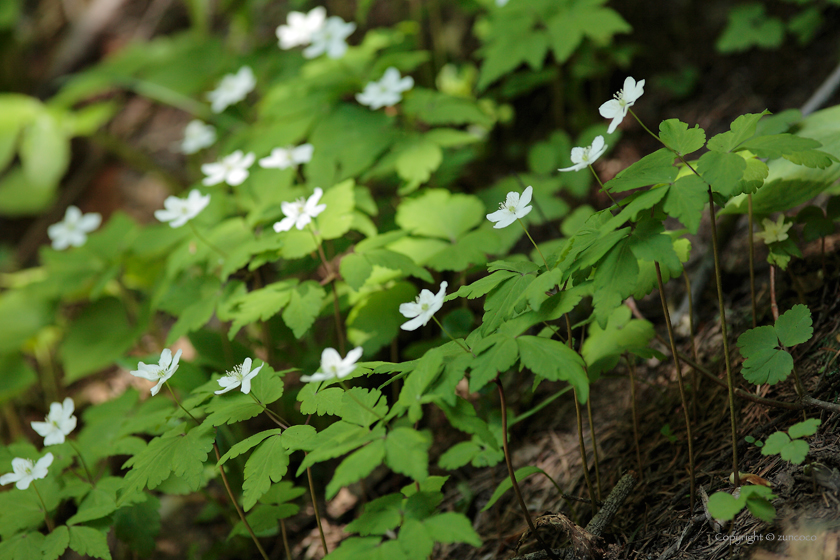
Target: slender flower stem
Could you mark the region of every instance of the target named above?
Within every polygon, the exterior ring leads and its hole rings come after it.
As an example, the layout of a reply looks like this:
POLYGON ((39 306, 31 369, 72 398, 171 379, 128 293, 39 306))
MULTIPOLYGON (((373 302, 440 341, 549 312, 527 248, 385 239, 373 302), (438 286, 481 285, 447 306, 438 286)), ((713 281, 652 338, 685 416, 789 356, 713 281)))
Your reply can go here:
POLYGON ((599 503, 601 500, 602 493, 599 464, 599 457, 597 449, 597 441, 591 405, 591 398, 587 398, 587 414, 593 445, 593 453, 597 496, 599 503))
POLYGON ((754 262, 755 258, 754 241, 753 222, 754 218, 753 213, 753 200, 752 193, 748 193, 748 217, 749 239, 749 263, 750 287, 752 310, 752 324, 753 328, 757 328, 757 311, 754 262))
POLYGON ((454 337, 446 330, 438 319, 434 315, 432 318, 443 332, 452 340, 458 344, 466 353, 472 354, 472 352, 461 340, 454 337))
POLYGON ((712 235, 712 246, 714 259, 716 283, 720 316, 720 321, 725 365, 727 376, 727 383, 730 412, 734 483, 736 487, 740 487, 740 478, 738 468, 737 437, 737 422, 735 412, 734 379, 731 364, 722 283, 722 279, 719 255, 713 193, 710 185, 708 189, 710 222, 712 235))
POLYGON ((769 272, 770 280, 770 291, 771 307, 771 311, 774 321, 778 320, 779 316, 779 311, 777 302, 776 298, 775 287, 775 265, 771 264, 769 272))
POLYGON ((195 235, 200 240, 210 248, 221 256, 222 258, 227 259, 228 255, 223 251, 211 242, 202 234, 199 231, 195 226, 192 221, 187 221, 188 224, 195 235))
POLYGON ((520 225, 538 252, 543 261, 545 265, 547 270, 551 270, 543 254, 524 225, 521 219, 517 218, 517 221, 520 225))
MULTIPOLYGON (((685 269, 683 267, 683 275, 685 282, 689 308, 688 310, 689 320, 689 333, 691 344, 692 355, 695 363, 699 363, 699 359, 695 342, 694 324, 693 301, 691 290, 691 285, 689 277, 685 269)), ((692 365, 692 411, 693 421, 697 423, 697 406, 699 391, 699 378, 697 374, 697 368, 692 365)))
POLYGON ((345 394, 349 396, 353 400, 360 406, 375 416, 380 420, 384 420, 384 417, 379 414, 375 411, 363 403, 354 395, 352 393, 345 383, 341 380, 337 381, 341 387, 345 390, 345 394))
MULTIPOLYGON (((253 530, 247 520, 244 513, 237 502, 227 478, 223 465, 219 464, 218 467, 226 490, 236 511, 259 551, 264 560, 270 560, 266 552, 263 548, 253 530)), ((215 454, 217 459, 217 465, 221 458, 221 454, 214 437, 213 445, 215 454)))
POLYGON ((307 475, 311 498, 312 500, 314 513, 324 551, 325 556, 329 553, 323 529, 314 488, 314 484, 310 466, 306 468, 307 475))
POLYGON ((620 207, 616 201, 608 191, 598 175, 591 164, 588 166, 593 175, 603 191, 611 201, 613 205, 620 209, 620 207))
POLYGON ((39 499, 43 508, 45 521, 50 533, 55 529, 54 523, 48 513, 48 510, 44 501, 40 493, 37 488, 36 483, 32 480, 31 485, 39 499))
POLYGON ((632 109, 633 108, 628 108, 629 112, 642 127, 643 129, 655 138, 655 139, 661 143, 667 148, 673 151, 673 149, 668 146, 662 141, 660 137, 649 129, 639 118, 632 109))
POLYGON ((275 424, 284 429, 288 429, 289 427, 288 423, 287 423, 275 413, 266 407, 253 393, 248 393, 251 397, 264 411, 275 424))
POLYGON ((692 431, 688 405, 683 382, 680 362, 678 356, 673 328, 664 292, 664 284, 662 278, 660 264, 655 261, 655 266, 658 288, 664 316, 669 336, 669 340, 672 354, 676 370, 679 390, 683 407, 684 417, 687 433, 690 476, 690 511, 694 512, 695 486, 695 475, 692 431))
POLYGON ((196 425, 200 425, 200 422, 184 407, 175 394, 167 380, 165 384, 170 393, 175 401, 178 405, 196 424, 196 425))
POLYGON ((513 468, 508 443, 507 409, 505 395, 502 382, 497 376, 494 381, 498 389, 500 400, 502 423, 502 429, 503 449, 508 473, 519 504, 530 530, 532 535, 540 542, 549 557, 556 560, 557 556, 553 552, 549 546, 545 543, 538 533, 522 496, 513 468))
POLYGON ((631 407, 633 423, 633 428, 637 461, 639 470, 639 475, 644 478, 645 477, 640 450, 640 442, 638 426, 638 417, 636 392, 635 367, 634 358, 630 355, 624 355, 628 365, 630 375, 631 389, 631 407))
POLYGON ((79 460, 82 465, 88 479, 88 481, 94 489, 96 487, 95 482, 82 455, 80 451, 76 445, 73 441, 68 439, 67 441, 74 450, 79 458, 79 460))
POLYGON ((308 228, 316 244, 317 250, 320 258, 331 283, 333 294, 334 313, 336 326, 336 331, 340 354, 345 355, 346 351, 344 333, 344 328, 342 324, 340 311, 339 298, 337 291, 336 282, 337 274, 333 271, 331 266, 325 255, 321 241, 315 231, 310 221, 308 228))
POLYGON ((578 398, 577 391, 573 389, 573 397, 575 406, 580 455, 581 455, 582 466, 583 474, 594 512, 596 501, 595 493, 592 484, 589 474, 582 424, 582 414, 580 404, 578 398))
POLYGON ((286 556, 287 560, 292 560, 292 555, 289 543, 284 519, 280 519, 281 530, 283 543, 286 556))

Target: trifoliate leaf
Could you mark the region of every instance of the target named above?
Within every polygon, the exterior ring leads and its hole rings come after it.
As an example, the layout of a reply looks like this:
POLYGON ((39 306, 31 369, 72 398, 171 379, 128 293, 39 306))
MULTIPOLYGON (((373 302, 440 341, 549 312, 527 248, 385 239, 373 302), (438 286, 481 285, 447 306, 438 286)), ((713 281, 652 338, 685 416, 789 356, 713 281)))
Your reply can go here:
POLYGON ((529 336, 520 336, 517 340, 522 363, 537 375, 549 381, 566 381, 574 387, 580 402, 587 402, 589 387, 587 376, 583 369, 584 362, 580 355, 558 340, 529 336))
POLYGON ((336 387, 322 388, 316 391, 317 383, 308 383, 298 392, 297 400, 301 402, 301 414, 316 414, 320 416, 327 415, 340 415, 343 401, 343 389, 336 387))
POLYGON ((765 110, 761 113, 753 114, 745 114, 738 117, 730 124, 730 131, 719 134, 713 137, 708 141, 707 146, 710 150, 718 152, 728 152, 732 151, 738 147, 745 141, 755 135, 757 125, 760 119, 770 112, 765 110))
POLYGON ((352 453, 342 461, 336 469, 332 479, 326 488, 326 496, 328 500, 335 496, 342 487, 348 486, 366 477, 377 467, 381 464, 385 457, 385 441, 381 440, 376 440, 352 453))
POLYGON ((417 235, 441 238, 454 242, 485 219, 485 206, 476 196, 461 194, 454 194, 444 189, 430 189, 417 197, 403 201, 397 209, 396 222, 403 229, 417 235))
POLYGON ((424 480, 428 475, 428 449, 432 440, 426 432, 420 432, 411 428, 399 427, 388 433, 387 439, 385 440, 386 454, 385 462, 393 471, 410 477, 418 481, 424 480))
POLYGON ((293 331, 295 338, 300 339, 309 329, 313 324, 321 309, 326 293, 319 283, 309 280, 294 287, 289 293, 289 301, 282 313, 283 322, 293 331))
POLYGON ((145 488, 153 489, 173 474, 182 478, 193 490, 197 489, 201 481, 207 455, 212 448, 215 434, 203 425, 192 429, 184 435, 185 424, 173 429, 161 436, 154 438, 143 451, 126 461, 122 468, 131 468, 130 472, 125 476, 121 499, 145 488))
POLYGON ((217 466, 221 466, 230 459, 234 458, 248 451, 270 436, 278 435, 283 431, 279 428, 274 428, 276 429, 265 430, 249 437, 233 445, 220 459, 217 463, 217 466))
POLYGON ((781 315, 780 315, 775 324, 775 333, 784 346, 789 347, 806 342, 813 336, 813 328, 810 310, 807 306, 801 304, 797 304, 781 315))
MULTIPOLYGON (((484 506, 481 511, 487 511, 497 502, 499 498, 512 488, 512 483, 510 477, 508 476, 502 480, 493 493, 488 501, 484 506)), ((517 483, 535 473, 545 473, 541 468, 534 466, 527 466, 517 469, 514 473, 517 483)))
POLYGON ((785 432, 777 431, 770 435, 765 442, 762 448, 762 455, 770 455, 779 454, 783 448, 791 442, 791 440, 785 432))
POLYGON ((817 418, 811 418, 795 424, 790 427, 788 431, 790 438, 800 438, 814 435, 817 431, 817 427, 821 424, 821 420, 817 418))
POLYGON ((397 175, 407 183, 400 188, 400 194, 407 194, 412 192, 431 178, 431 173, 437 170, 443 160, 443 152, 440 146, 432 140, 421 138, 410 144, 398 155, 396 162, 397 175))
POLYGON ((373 500, 364 505, 362 513, 352 522, 345 527, 345 532, 356 532, 362 535, 383 534, 397 527, 402 519, 402 506, 404 499, 400 493, 392 493, 373 500))
POLYGON ((698 162, 697 170, 705 181, 711 185, 713 190, 728 198, 738 193, 737 188, 744 175, 746 168, 746 162, 739 154, 710 151, 703 155, 698 162))
POLYGON ((477 392, 500 373, 507 371, 514 365, 519 355, 517 343, 513 337, 500 334, 492 334, 476 345, 473 350, 477 357, 472 360, 469 388, 470 392, 477 392))
POLYGON ((577 49, 584 37, 588 37, 598 44, 608 44, 614 34, 631 32, 632 28, 618 13, 611 9, 601 6, 602 2, 577 3, 562 4, 559 12, 547 22, 551 43, 552 51, 556 60, 561 63, 566 61, 577 49))
POLYGON ((778 48, 782 44, 784 37, 784 24, 779 18, 766 15, 764 5, 759 3, 751 3, 733 7, 729 13, 729 20, 727 26, 719 37, 715 45, 717 50, 722 53, 742 52, 756 46, 761 48, 768 49, 778 48))
POLYGON ((662 122, 659 127, 660 133, 660 138, 663 143, 683 156, 691 153, 703 147, 706 139, 704 130, 697 125, 690 129, 688 128, 688 124, 682 122, 677 119, 669 119, 662 122))
POLYGON ((616 175, 616 177, 606 183, 605 188, 609 191, 615 193, 660 183, 669 183, 673 181, 679 171, 673 164, 675 157, 672 151, 662 148, 637 161, 616 175))
POLYGON ((111 556, 107 541, 106 534, 94 528, 82 526, 69 527, 69 548, 73 550, 82 556, 87 555, 96 558, 100 558, 104 560, 111 560, 111 556))
POLYGON ((287 450, 282 444, 282 438, 278 436, 272 436, 263 441, 251 455, 245 465, 244 471, 243 494, 243 508, 246 512, 251 509, 260 497, 268 491, 272 482, 279 482, 288 470, 289 459, 287 450))

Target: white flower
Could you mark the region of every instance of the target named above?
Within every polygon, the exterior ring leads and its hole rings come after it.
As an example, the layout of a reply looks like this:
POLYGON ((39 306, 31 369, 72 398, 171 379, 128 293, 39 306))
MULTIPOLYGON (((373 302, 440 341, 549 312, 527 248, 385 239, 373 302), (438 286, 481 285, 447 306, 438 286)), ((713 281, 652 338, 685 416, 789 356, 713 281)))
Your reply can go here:
POLYGON ((323 350, 321 358, 321 366, 319 371, 310 376, 301 376, 301 381, 306 382, 316 382, 323 381, 335 378, 341 379, 352 373, 356 367, 356 363, 362 355, 363 351, 362 347, 356 347, 348 353, 346 357, 342 359, 339 353, 333 348, 327 348, 323 350))
POLYGON ((364 91, 356 96, 358 102, 375 110, 385 106, 392 106, 399 102, 402 98, 402 92, 410 90, 414 86, 414 81, 412 77, 408 76, 401 78, 399 71, 393 67, 389 67, 385 72, 382 78, 377 82, 370 82, 365 86, 364 91))
POLYGON ((279 41, 280 48, 285 50, 293 48, 300 45, 309 45, 313 34, 324 26, 326 15, 326 9, 320 6, 313 9, 306 14, 294 11, 289 13, 287 19, 287 25, 281 25, 276 30, 276 34, 279 41))
POLYGON ((31 459, 18 458, 14 458, 12 462, 13 472, 0 476, 0 485, 5 485, 16 481, 16 487, 21 490, 26 490, 32 481, 45 478, 48 473, 48 468, 52 463, 54 458, 52 453, 48 452, 34 464, 31 459))
POLYGON ((255 156, 253 152, 245 154, 240 150, 235 151, 218 162, 205 164, 201 165, 201 170, 206 176, 202 182, 205 186, 210 186, 225 182, 231 186, 238 186, 250 175, 248 170, 255 160, 255 156))
POLYGON ((442 306, 446 294, 447 282, 443 281, 440 286, 439 293, 433 294, 429 289, 423 289, 414 302, 409 302, 401 304, 399 308, 400 313, 406 317, 413 319, 401 325, 402 330, 413 331, 421 326, 425 326, 432 317, 442 306))
POLYGON ((496 0, 496 5, 500 7, 505 6, 508 2, 510 0, 496 0))
POLYGON ((306 200, 302 197, 294 202, 282 202, 281 205, 282 210, 286 217, 279 222, 275 223, 273 227, 276 232, 281 232, 288 231, 294 226, 299 230, 301 230, 322 212, 326 209, 326 204, 317 204, 324 192, 319 188, 315 188, 314 193, 306 200))
POLYGON ((185 126, 184 138, 181 144, 181 151, 186 154, 192 154, 197 152, 204 148, 211 146, 215 142, 217 137, 215 129, 212 125, 206 124, 199 120, 193 120, 185 126))
POLYGON ((77 424, 77 418, 73 415, 74 409, 74 401, 69 397, 64 399, 63 403, 55 402, 51 404, 49 413, 46 417, 44 422, 31 422, 31 426, 40 436, 44 437, 44 446, 47 446, 64 443, 65 437, 71 433, 75 428, 77 424))
POLYGON ((608 129, 608 134, 612 134, 625 117, 629 109, 644 92, 645 79, 637 83, 633 77, 627 77, 621 90, 614 95, 614 98, 602 104, 599 109, 599 113, 604 117, 612 120, 608 129))
POLYGON ((270 168, 285 169, 291 167, 295 167, 300 164, 307 163, 311 160, 314 149, 312 145, 307 143, 296 147, 278 148, 274 148, 269 156, 259 160, 259 165, 264 168, 270 168))
POLYGON ((793 224, 784 222, 785 216, 781 213, 775 222, 766 218, 762 220, 763 231, 755 234, 756 237, 763 238, 764 242, 768 245, 772 243, 779 242, 786 240, 789 236, 787 232, 792 226, 793 224))
POLYGON ((155 386, 151 388, 151 395, 154 396, 158 393, 163 383, 167 381, 174 374, 178 368, 178 363, 182 352, 179 348, 173 359, 170 349, 167 348, 162 351, 158 365, 146 364, 141 361, 138 365, 138 370, 132 371, 129 374, 157 382, 155 386))
POLYGON ((219 385, 224 388, 214 393, 218 395, 225 393, 241 385, 241 391, 245 394, 249 394, 251 387, 251 381, 259 372, 264 364, 251 371, 252 359, 249 357, 244 360, 242 365, 235 366, 233 370, 226 373, 226 375, 218 380, 219 385))
POLYGON ((494 229, 498 229, 506 227, 518 219, 527 215, 533 208, 529 206, 532 196, 532 187, 528 186, 523 192, 520 198, 519 192, 508 192, 505 203, 500 203, 500 209, 486 216, 488 220, 495 223, 494 229))
POLYGON ((326 20, 323 26, 311 34, 311 44, 302 52, 305 58, 314 58, 326 53, 329 58, 335 59, 339 59, 343 57, 348 47, 346 39, 356 29, 356 24, 352 22, 345 23, 343 19, 337 16, 332 16, 326 20))
POLYGON ((181 227, 189 221, 197 216, 210 202, 210 195, 202 195, 198 190, 192 189, 187 198, 183 199, 173 196, 168 197, 164 202, 165 209, 161 210, 157 210, 153 213, 157 219, 162 222, 170 222, 170 226, 173 228, 181 227))
POLYGON ((252 70, 249 66, 244 66, 235 74, 228 74, 224 76, 217 86, 215 90, 207 93, 207 97, 211 102, 211 108, 214 113, 219 113, 225 110, 229 106, 237 103, 242 100, 255 88, 256 80, 252 70))
POLYGON ((101 223, 101 215, 97 213, 82 214, 79 208, 75 206, 69 206, 66 211, 64 220, 48 227, 48 235, 52 242, 52 247, 56 250, 63 250, 70 246, 79 247, 85 244, 87 238, 87 234, 97 229, 101 223))
POLYGON ((566 168, 558 169, 559 172, 574 171, 578 171, 585 168, 595 162, 606 150, 608 146, 604 142, 603 136, 599 136, 595 137, 591 145, 587 147, 574 147, 571 152, 571 160, 574 165, 566 168))

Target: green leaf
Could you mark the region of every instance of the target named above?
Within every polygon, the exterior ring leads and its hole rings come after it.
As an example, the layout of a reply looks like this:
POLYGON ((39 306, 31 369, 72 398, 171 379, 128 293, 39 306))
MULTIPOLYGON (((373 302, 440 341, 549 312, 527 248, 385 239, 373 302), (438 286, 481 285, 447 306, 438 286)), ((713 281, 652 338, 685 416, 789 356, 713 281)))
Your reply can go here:
POLYGON ((310 280, 298 285, 290 291, 290 296, 288 304, 282 312, 283 321, 293 332, 295 338, 300 339, 311 327, 320 312, 326 293, 319 283, 310 280))
POLYGON ((372 355, 381 348, 391 342, 400 331, 400 327, 407 319, 399 313, 399 306, 403 303, 413 301, 417 294, 417 289, 412 283, 400 281, 392 284, 387 289, 371 293, 365 298, 360 299, 351 310, 346 321, 348 332, 348 339, 352 344, 362 346, 366 355, 372 355))
MULTIPOLYGON (((776 511, 774 507, 768 499, 762 496, 750 496, 747 500, 746 504, 751 513, 756 517, 768 523, 772 523, 775 517, 776 511)), ((764 488, 766 487, 758 486, 754 488, 764 488)))
POLYGON ((665 148, 661 148, 639 160, 622 171, 604 185, 607 190, 614 193, 622 192, 640 187, 663 183, 671 183, 677 175, 678 169, 673 164, 675 156, 671 151, 665 148))
POLYGON ((498 270, 490 274, 481 278, 470 284, 460 287, 458 291, 446 296, 445 301, 449 301, 461 297, 466 297, 469 299, 474 299, 485 295, 506 280, 517 275, 516 271, 498 270))
POLYGON ((715 47, 720 53, 730 53, 744 51, 755 46, 766 49, 778 48, 782 43, 784 38, 784 24, 779 18, 765 15, 765 5, 758 3, 749 3, 732 8, 729 14, 729 20, 727 26, 716 42, 715 47))
POLYGON ((315 428, 309 425, 295 425, 290 427, 283 432, 281 437, 285 448, 292 452, 299 450, 311 451, 313 448, 313 444, 316 433, 315 428))
POLYGON ((54 189, 64 174, 70 161, 70 142, 59 121, 52 115, 45 111, 41 113, 28 125, 23 128, 20 143, 19 154, 24 174, 27 182, 35 187, 50 187, 54 189))
POLYGON ((737 194, 737 188, 744 175, 747 166, 745 161, 739 154, 711 151, 703 155, 698 161, 697 170, 705 181, 711 185, 713 190, 727 197, 737 194))
POLYGON ((217 467, 223 465, 230 459, 232 459, 248 451, 260 443, 267 438, 274 435, 279 435, 283 430, 279 428, 274 428, 276 429, 265 430, 249 437, 233 445, 220 459, 217 463, 217 467))
POLYGON ((266 321, 290 302, 292 288, 297 284, 297 280, 283 280, 236 297, 230 301, 230 313, 233 320, 228 336, 231 340, 243 326, 260 321, 266 321))
POLYGON ((205 410, 209 414, 202 424, 215 427, 224 424, 231 424, 252 418, 260 414, 264 410, 249 395, 245 395, 238 391, 231 394, 215 395, 205 410))
POLYGON ((451 447, 441 455, 438 461, 438 465, 442 468, 448 470, 455 470, 469 463, 481 450, 479 445, 472 441, 463 441, 451 447))
POLYGON ((344 393, 341 414, 342 419, 348 422, 359 425, 364 427, 368 427, 376 421, 385 417, 388 413, 388 406, 380 391, 376 389, 365 389, 358 387, 354 387, 344 393))
POLYGON ((431 140, 422 137, 411 144, 398 155, 395 166, 398 176, 407 183, 400 189, 400 193, 404 194, 412 192, 431 178, 431 173, 437 170, 443 160, 443 152, 440 146, 431 140))
POLYGON ((484 221, 485 217, 485 211, 484 204, 476 196, 461 194, 454 194, 444 189, 431 189, 423 192, 420 196, 403 201, 397 209, 396 222, 403 229, 417 235, 440 238, 454 242, 470 230, 484 221))
POLYGON ((131 468, 130 472, 125 476, 121 499, 145 488, 153 489, 173 474, 182 478, 193 490, 197 489, 201 481, 205 462, 214 440, 214 434, 199 426, 184 434, 185 425, 182 425, 152 440, 143 451, 126 461, 122 468, 131 468))
POLYGON ((708 505, 708 509, 713 518, 717 520, 724 521, 732 520, 745 506, 745 501, 738 499, 726 492, 717 492, 709 497, 708 505))
POLYGON ((439 252, 433 255, 425 264, 436 271, 464 271, 473 265, 484 264, 487 259, 487 254, 497 253, 499 249, 499 236, 494 230, 485 228, 471 231, 453 243, 446 246, 439 252))
POLYGON ((673 242, 670 236, 664 234, 664 224, 659 220, 651 218, 644 218, 638 222, 628 241, 633 255, 640 260, 659 262, 672 271, 681 269, 681 263, 673 247, 673 242))
POLYGON ((565 62, 577 49, 585 36, 600 44, 608 44, 615 33, 629 33, 633 29, 618 13, 611 9, 600 6, 601 2, 576 2, 563 4, 559 12, 547 22, 554 57, 559 62, 565 62))
POLYGON ((69 548, 82 555, 87 555, 96 558, 100 558, 106 560, 111 560, 111 556, 108 545, 106 534, 96 529, 82 526, 69 527, 69 548))
POLYGON ((730 124, 730 131, 719 134, 710 139, 706 146, 711 150, 718 152, 730 152, 739 147, 742 143, 755 135, 757 126, 760 119, 770 113, 766 110, 756 114, 745 114, 738 117, 730 124))
POLYGON ((344 459, 336 469, 332 479, 326 488, 326 496, 328 500, 335 496, 342 487, 348 486, 366 477, 377 467, 381 464, 385 457, 385 441, 378 439, 357 450, 344 459))
POLYGON ((587 376, 583 369, 584 361, 578 353, 559 341, 535 336, 520 336, 517 340, 522 363, 536 374, 550 381, 566 381, 574 387, 579 401, 585 403, 588 397, 589 388, 587 376))
POLYGON ((660 133, 660 138, 663 143, 683 156, 691 153, 703 147, 706 140, 705 131, 696 124, 693 129, 688 129, 688 125, 676 119, 669 119, 662 122, 659 127, 660 133))
POLYGON ((629 240, 625 239, 621 241, 607 253, 606 257, 599 263, 595 271, 593 304, 595 308, 595 316, 601 327, 605 327, 608 319, 614 309, 620 305, 622 301, 631 295, 635 286, 639 271, 638 262, 631 248, 629 240))
POLYGON ((535 278, 533 274, 517 275, 502 283, 492 291, 485 301, 485 310, 481 332, 484 335, 491 333, 513 314, 517 305, 523 298, 529 285, 535 278))
POLYGON ((780 315, 775 324, 775 333, 784 346, 789 347, 806 342, 813 336, 813 328, 810 310, 807 306, 801 304, 797 304, 781 315, 780 315))
POLYGON ((796 464, 800 464, 804 462, 809 451, 809 444, 803 440, 797 439, 792 441, 782 448, 780 452, 780 456, 784 460, 792 462, 796 464))
POLYGON ((67 525, 77 525, 89 521, 100 519, 114 512, 117 508, 116 502, 117 492, 122 484, 122 479, 118 477, 105 477, 97 482, 96 487, 91 489, 79 505, 75 514, 67 520, 67 525))
POLYGON ((29 560, 41 558, 42 548, 46 545, 44 535, 39 532, 27 532, 17 534, 10 538, 4 538, 0 543, 0 557, 4 560, 29 560))
POLYGON ((533 70, 541 70, 549 45, 549 36, 545 31, 532 29, 528 21, 523 25, 511 25, 508 33, 502 34, 495 40, 483 49, 484 60, 481 67, 476 88, 481 91, 501 77, 527 62, 533 70))
POLYGON ((317 434, 312 445, 313 451, 309 453, 301 464, 297 472, 297 476, 301 475, 307 468, 317 463, 338 457, 376 439, 384 437, 386 431, 381 427, 376 427, 372 430, 346 422, 342 420, 333 423, 327 428, 317 434))
POLYGON ((392 493, 373 500, 364 505, 362 513, 353 521, 344 528, 346 532, 356 532, 362 535, 378 534, 382 535, 398 526, 403 518, 401 509, 404 499, 400 493, 392 493))
MULTIPOLYGON (((482 138, 469 132, 451 128, 436 128, 426 133, 425 138, 432 141, 441 147, 457 147, 469 144, 480 142, 482 138)), ((482 112, 482 117, 486 116, 482 112)), ((472 104, 470 107, 474 107, 472 104)))
POLYGON ((403 524, 400 530, 397 541, 402 552, 411 560, 426 560, 430 555, 434 547, 435 540, 422 522, 415 519, 407 518, 403 524))
POLYGON ((160 517, 160 500, 153 495, 145 494, 146 498, 144 502, 133 504, 129 507, 122 507, 114 513, 114 528, 117 538, 129 545, 130 549, 145 557, 150 557, 155 548, 156 538, 160 531, 161 526, 160 517))
POLYGON ((814 435, 817 431, 817 427, 821 424, 821 420, 817 418, 811 418, 795 424, 790 427, 788 431, 791 438, 799 438, 814 435))
MULTIPOLYGON (((506 476, 497 487, 481 511, 488 511, 506 492, 512 488, 512 483, 510 477, 506 476)), ((545 473, 541 468, 529 465, 518 469, 513 473, 518 483, 519 482, 529 476, 536 473, 545 473)))
POLYGON ((821 143, 815 140, 787 133, 773 135, 757 136, 743 143, 742 147, 748 150, 760 158, 775 159, 790 154, 810 151, 815 149, 821 147, 821 143))
POLYGON ((326 208, 317 218, 317 230, 323 240, 342 238, 350 229, 353 219, 353 212, 355 205, 354 182, 351 178, 325 191, 321 203, 326 204, 326 208))
MULTIPOLYGON (((476 101, 462 97, 458 97, 420 87, 415 87, 407 98, 402 102, 401 107, 407 114, 414 115, 425 123, 432 125, 453 124, 451 125, 478 124, 487 127, 493 126, 493 118, 481 109, 480 105, 476 101)), ((428 132, 424 137, 443 147, 469 142, 465 135, 473 136, 465 132, 449 129, 435 129, 428 132)))
POLYGON ((614 368, 623 353, 632 348, 645 348, 656 335, 652 324, 646 320, 631 319, 631 310, 626 306, 619 306, 612 313, 603 329, 596 323, 591 324, 589 331, 581 350, 581 354, 588 367, 587 371, 592 380, 597 380, 601 373, 614 368))
POLYGON ((789 353, 783 350, 777 349, 769 349, 760 351, 750 356, 743 364, 742 373, 746 380, 755 384, 761 384, 766 383, 772 385, 777 383, 786 379, 793 369, 793 359, 789 353))
MULTIPOLYGON (((47 535, 43 542, 41 550, 41 560, 57 560, 69 546, 69 528, 65 525, 61 525, 47 535)), ((14 555, 8 556, 0 552, 0 558, 15 558, 14 555)), ((36 554, 25 558, 39 558, 36 554)))
POLYGON ((273 436, 262 442, 251 455, 245 465, 244 471, 243 494, 243 509, 248 512, 269 489, 272 482, 279 482, 288 470, 289 460, 288 452, 282 443, 282 437, 273 436))
POLYGON ((316 391, 320 383, 308 383, 298 392, 297 400, 301 402, 301 414, 316 414, 320 416, 327 415, 340 415, 342 408, 344 390, 338 387, 323 388, 316 391))
POLYGON ((785 432, 777 431, 770 435, 765 442, 762 448, 762 454, 766 456, 769 455, 779 454, 783 448, 789 444, 791 440, 785 432))
POLYGON ((340 264, 340 273, 351 288, 358 291, 364 284, 372 272, 374 265, 402 272, 406 276, 410 275, 430 283, 434 281, 428 271, 420 267, 409 257, 401 253, 382 248, 377 248, 363 252, 358 252, 358 245, 357 251, 342 258, 340 264))
POLYGON ((431 439, 427 433, 404 427, 399 427, 389 432, 385 441, 386 453, 385 462, 393 471, 408 476, 417 481, 423 481, 428 475, 428 449, 431 443, 431 439))
POLYGON ((480 341, 472 350, 477 356, 470 365, 471 371, 469 389, 471 393, 477 392, 500 373, 507 371, 515 364, 519 354, 517 343, 513 337, 500 334, 494 334, 480 341))

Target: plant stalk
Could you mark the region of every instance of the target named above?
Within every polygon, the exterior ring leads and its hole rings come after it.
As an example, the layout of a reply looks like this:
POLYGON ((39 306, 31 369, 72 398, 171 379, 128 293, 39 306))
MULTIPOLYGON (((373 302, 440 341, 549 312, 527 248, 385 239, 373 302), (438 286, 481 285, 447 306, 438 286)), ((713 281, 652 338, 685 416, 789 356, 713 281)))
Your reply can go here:
POLYGON ((749 264, 750 286, 752 313, 752 327, 757 328, 757 311, 754 262, 755 260, 754 239, 753 224, 754 219, 753 212, 753 202, 752 193, 748 193, 748 217, 749 239, 749 264))

